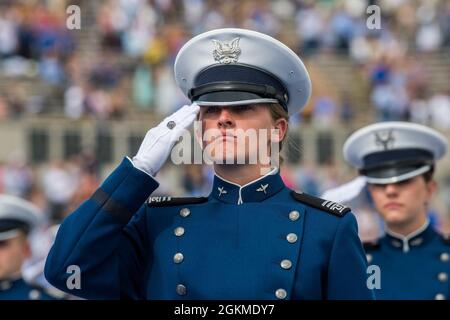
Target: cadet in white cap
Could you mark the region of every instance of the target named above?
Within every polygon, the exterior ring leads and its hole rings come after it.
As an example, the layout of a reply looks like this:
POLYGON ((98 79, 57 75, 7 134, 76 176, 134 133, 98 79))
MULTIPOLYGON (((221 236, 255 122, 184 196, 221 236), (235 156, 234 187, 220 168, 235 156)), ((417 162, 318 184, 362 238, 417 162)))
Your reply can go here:
POLYGON ((403 122, 384 122, 367 126, 355 132, 349 137, 344 146, 344 158, 365 177, 371 197, 377 210, 386 224, 386 235, 376 241, 365 244, 368 262, 379 266, 381 271, 381 288, 375 291, 377 299, 445 299, 450 297, 450 288, 448 276, 450 269, 450 242, 431 227, 427 214, 429 205, 436 188, 436 182, 432 179, 436 161, 444 156, 447 150, 447 141, 440 133, 422 125, 403 122))
POLYGON ((40 288, 26 282, 22 277, 21 269, 24 263, 31 255, 31 249, 27 237, 30 232, 39 225, 42 218, 42 214, 38 208, 29 202, 13 196, 5 195, 0 195, 0 300, 46 300, 55 298, 40 288))
MULTIPOLYGON (((263 149, 259 139, 253 148, 239 149, 238 131, 251 129, 260 132, 278 129, 278 135, 270 136, 267 145, 281 144, 286 135, 289 115, 298 112, 309 99, 311 88, 308 74, 298 55, 277 40, 261 33, 240 29, 218 29, 196 36, 184 45, 176 58, 175 75, 178 85, 194 104, 182 108, 148 132, 137 154, 132 159, 126 158, 89 200, 63 221, 46 264, 46 278, 58 288, 85 298, 181 299, 372 299, 373 293, 366 285, 366 263, 362 246, 357 234, 356 221, 349 208, 336 203, 289 190, 282 181, 277 165, 246 161, 263 149), (213 154, 215 175, 212 191, 208 197, 193 198, 152 197, 144 203, 158 186, 155 176, 168 157, 175 143, 196 118, 201 122, 202 129, 219 131, 212 141, 199 137, 204 151, 217 144, 225 147, 213 154), (80 268, 81 285, 79 289, 70 289, 65 285, 71 274, 65 271, 73 264, 80 268), (242 164, 234 162, 237 154, 244 155, 242 164)), ((266 156, 273 156, 268 147, 266 156)))

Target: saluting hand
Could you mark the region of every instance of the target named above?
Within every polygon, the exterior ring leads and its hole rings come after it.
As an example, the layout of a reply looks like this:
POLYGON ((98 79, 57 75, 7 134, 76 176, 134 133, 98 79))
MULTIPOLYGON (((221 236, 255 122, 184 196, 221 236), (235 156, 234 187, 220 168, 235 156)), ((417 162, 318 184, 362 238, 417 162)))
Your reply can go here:
POLYGON ((193 122, 201 107, 194 103, 190 105, 185 105, 180 109, 171 115, 165 118, 158 126, 151 129, 147 132, 143 141, 137 153, 132 159, 135 166, 153 176, 158 172, 169 156, 173 147, 183 133, 193 122))

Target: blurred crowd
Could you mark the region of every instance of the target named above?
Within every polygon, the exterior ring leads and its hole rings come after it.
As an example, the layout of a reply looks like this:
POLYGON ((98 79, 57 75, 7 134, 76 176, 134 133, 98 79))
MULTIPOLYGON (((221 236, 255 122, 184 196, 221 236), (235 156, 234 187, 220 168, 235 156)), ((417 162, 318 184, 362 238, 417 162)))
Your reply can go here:
POLYGON ((99 169, 94 155, 89 152, 84 152, 71 158, 66 161, 57 160, 52 162, 39 165, 28 164, 20 154, 12 154, 8 160, 0 164, 0 194, 9 194, 29 200, 38 206, 43 212, 47 213, 46 219, 49 224, 57 223, 68 213, 69 213, 94 192, 98 186, 100 181, 99 169))
MULTIPOLYGON (((186 102, 173 80, 173 63, 178 50, 191 36, 210 29, 233 26, 254 29, 276 37, 287 44, 309 63, 315 63, 309 58, 325 53, 332 53, 346 56, 354 62, 355 72, 359 72, 369 88, 367 103, 371 105, 378 120, 409 120, 436 126, 445 130, 450 127, 450 123, 441 116, 450 110, 449 92, 444 88, 430 89, 429 75, 423 63, 428 54, 448 50, 450 43, 450 4, 446 1, 381 1, 347 0, 331 1, 287 0, 239 1, 193 0, 107 0, 94 2, 57 0, 4 1, 0 2, 0 57, 2 77, 16 78, 34 75, 52 89, 48 92, 34 92, 19 81, 13 83, 14 90, 0 90, 0 118, 16 118, 22 114, 55 111, 72 119, 86 118, 119 120, 125 118, 135 110, 146 110, 162 115, 169 113, 186 102), (65 9, 68 4, 78 4, 81 9, 82 23, 81 30, 67 30, 66 25, 67 15, 65 9), (376 3, 381 9, 380 29, 369 29, 367 7, 376 3)), ((310 107, 302 119, 294 119, 295 123, 303 120, 326 125, 335 122, 351 122, 360 106, 356 106, 347 92, 338 92, 338 96, 324 93, 313 97, 310 107)))

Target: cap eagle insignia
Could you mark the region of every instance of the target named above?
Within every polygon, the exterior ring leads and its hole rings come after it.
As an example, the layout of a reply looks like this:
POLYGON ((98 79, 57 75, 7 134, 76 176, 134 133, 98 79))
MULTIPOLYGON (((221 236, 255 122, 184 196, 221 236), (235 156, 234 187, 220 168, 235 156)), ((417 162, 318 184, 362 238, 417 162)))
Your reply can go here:
POLYGON ((223 42, 216 40, 212 40, 215 48, 213 51, 213 56, 215 60, 222 64, 236 63, 241 52, 241 50, 239 47, 239 42, 240 38, 238 37, 229 42, 223 42))
POLYGON ((394 143, 395 139, 393 135, 393 131, 391 130, 390 130, 386 132, 375 132, 375 141, 376 145, 381 145, 383 148, 383 150, 387 150, 392 148, 394 143))

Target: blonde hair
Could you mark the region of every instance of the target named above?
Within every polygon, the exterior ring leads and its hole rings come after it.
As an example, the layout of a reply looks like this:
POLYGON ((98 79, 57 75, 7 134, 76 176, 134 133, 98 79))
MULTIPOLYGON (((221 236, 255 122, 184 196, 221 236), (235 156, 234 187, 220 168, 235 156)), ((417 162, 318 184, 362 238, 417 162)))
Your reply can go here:
MULTIPOLYGON (((287 111, 280 104, 276 103, 272 104, 267 104, 267 108, 268 108, 271 115, 272 119, 274 122, 280 119, 286 119, 287 123, 287 129, 285 134, 283 138, 279 143, 279 151, 281 152, 284 140, 287 139, 287 135, 289 127, 288 120, 289 122, 289 116, 287 111)), ((284 163, 284 158, 280 155, 280 160, 279 164, 280 166, 284 163)))

